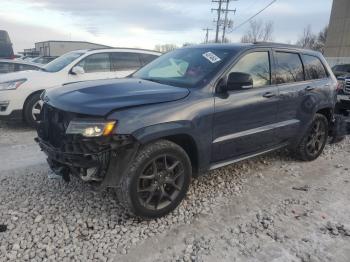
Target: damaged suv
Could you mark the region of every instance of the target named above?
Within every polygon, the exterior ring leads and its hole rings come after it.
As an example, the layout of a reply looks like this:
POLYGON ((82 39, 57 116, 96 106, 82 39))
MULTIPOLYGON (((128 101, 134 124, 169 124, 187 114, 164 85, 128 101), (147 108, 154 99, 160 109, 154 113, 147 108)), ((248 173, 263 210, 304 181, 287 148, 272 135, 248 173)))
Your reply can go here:
POLYGON ((188 191, 191 179, 213 169, 284 147, 289 147, 300 160, 310 161, 315 159, 323 152, 334 118, 333 113, 336 100, 337 81, 326 62, 320 53, 286 45, 265 43, 247 44, 201 45, 178 49, 161 56, 126 79, 95 81, 72 84, 49 90, 41 96, 44 102, 37 141, 48 157, 48 162, 52 170, 67 180, 72 174, 87 182, 92 182, 102 188, 113 188, 119 200, 132 215, 153 218, 163 216, 177 207, 188 191))

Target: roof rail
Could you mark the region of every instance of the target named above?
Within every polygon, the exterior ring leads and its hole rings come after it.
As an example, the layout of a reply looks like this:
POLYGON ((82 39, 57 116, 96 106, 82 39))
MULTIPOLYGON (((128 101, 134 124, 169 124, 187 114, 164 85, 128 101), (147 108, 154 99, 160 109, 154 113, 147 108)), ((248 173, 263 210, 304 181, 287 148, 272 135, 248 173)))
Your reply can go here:
POLYGON ((252 43, 255 45, 270 45, 283 46, 287 47, 302 48, 302 47, 296 45, 283 43, 274 42, 262 41, 257 41, 252 43))

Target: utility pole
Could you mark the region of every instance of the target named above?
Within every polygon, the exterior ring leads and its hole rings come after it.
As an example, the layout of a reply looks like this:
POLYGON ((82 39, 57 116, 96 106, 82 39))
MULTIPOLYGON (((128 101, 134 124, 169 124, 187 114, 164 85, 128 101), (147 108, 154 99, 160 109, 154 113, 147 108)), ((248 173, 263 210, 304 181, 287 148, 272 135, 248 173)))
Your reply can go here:
POLYGON ((206 28, 201 30, 206 31, 205 39, 205 43, 208 43, 209 39, 209 31, 213 30, 214 29, 206 28))
POLYGON ((210 9, 213 11, 217 11, 217 19, 216 21, 214 20, 216 23, 216 33, 215 42, 217 43, 219 42, 219 38, 220 26, 223 25, 223 29, 222 42, 223 42, 225 38, 226 28, 227 28, 229 23, 228 20, 228 13, 231 12, 236 12, 236 9, 232 10, 229 9, 229 2, 232 1, 239 1, 237 0, 212 0, 213 3, 218 3, 218 8, 214 8, 210 9), (223 13, 225 14, 225 18, 224 22, 221 18, 221 14, 223 13), (224 10, 223 8, 223 4, 226 3, 226 6, 224 10))
MULTIPOLYGON (((223 24, 222 42, 223 44, 225 40, 226 29, 229 25, 228 17, 228 13, 230 12, 234 12, 234 14, 236 13, 236 9, 230 10, 229 7, 229 2, 232 0, 226 0, 226 7, 224 11, 225 13, 225 18, 223 24)), ((238 0, 234 0, 232 1, 236 1, 238 0)))
POLYGON ((224 0, 212 0, 212 2, 217 3, 218 3, 218 8, 216 9, 212 9, 212 11, 217 11, 217 15, 216 28, 216 33, 215 42, 218 43, 219 38, 220 24, 222 8, 222 4, 224 0))

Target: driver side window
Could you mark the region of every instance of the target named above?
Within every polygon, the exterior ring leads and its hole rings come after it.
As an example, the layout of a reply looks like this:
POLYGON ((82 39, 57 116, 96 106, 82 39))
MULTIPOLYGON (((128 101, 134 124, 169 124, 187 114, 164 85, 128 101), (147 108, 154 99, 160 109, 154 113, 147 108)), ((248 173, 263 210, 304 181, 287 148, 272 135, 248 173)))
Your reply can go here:
POLYGON ((269 55, 268 51, 260 51, 258 52, 253 52, 246 55, 238 61, 232 69, 230 73, 235 72, 245 73, 250 74, 253 80, 253 88, 256 88, 269 85, 271 84, 271 75, 269 55))
POLYGON ((108 53, 97 53, 99 54, 94 54, 87 57, 80 62, 79 62, 78 66, 82 67, 84 69, 85 73, 104 72, 110 72, 111 70, 110 58, 108 53))

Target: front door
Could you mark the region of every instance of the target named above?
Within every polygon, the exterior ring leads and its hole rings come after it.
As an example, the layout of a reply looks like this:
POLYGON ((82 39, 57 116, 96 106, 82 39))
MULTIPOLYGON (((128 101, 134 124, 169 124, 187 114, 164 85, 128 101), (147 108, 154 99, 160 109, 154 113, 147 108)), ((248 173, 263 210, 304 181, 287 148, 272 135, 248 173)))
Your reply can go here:
POLYGON ((253 87, 249 89, 245 89, 236 91, 231 91, 226 94, 216 94, 215 99, 215 106, 213 136, 212 162, 218 162, 241 157, 245 155, 264 150, 276 144, 275 131, 276 119, 278 100, 278 91, 275 85, 271 85, 271 55, 270 50, 259 50, 243 55, 229 72, 236 72, 249 73, 253 79, 253 87))
POLYGON ((114 74, 111 69, 110 54, 108 53, 96 53, 86 57, 75 66, 83 67, 84 72, 79 74, 69 74, 69 78, 70 82, 78 82, 83 81, 94 80, 109 79, 114 78, 114 74))

